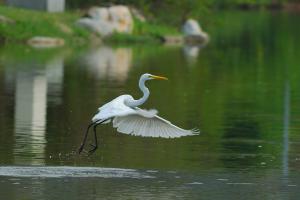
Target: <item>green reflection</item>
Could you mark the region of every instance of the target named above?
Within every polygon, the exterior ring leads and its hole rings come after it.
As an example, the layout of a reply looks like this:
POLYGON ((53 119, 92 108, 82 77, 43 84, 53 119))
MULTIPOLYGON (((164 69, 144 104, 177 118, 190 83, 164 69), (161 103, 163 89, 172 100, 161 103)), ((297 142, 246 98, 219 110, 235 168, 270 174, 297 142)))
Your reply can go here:
MULTIPOLYGON (((221 13, 209 29, 212 40, 207 46, 194 52, 199 55, 188 55, 189 52, 180 47, 151 46, 113 47, 104 46, 86 50, 75 50, 71 53, 52 52, 47 55, 30 51, 28 56, 19 56, 14 59, 14 52, 18 51, 1 49, 0 80, 0 103, 1 116, 0 121, 1 141, 7 141, 0 149, 0 156, 3 165, 22 164, 71 165, 155 169, 199 171, 213 169, 227 170, 233 169, 266 169, 281 168, 282 164, 285 91, 286 80, 289 84, 290 100, 289 136, 296 143, 290 144, 291 159, 297 155, 299 139, 298 133, 299 109, 299 89, 300 67, 298 42, 300 30, 298 24, 299 16, 283 13, 221 13), (84 130, 99 106, 121 94, 128 93, 138 98, 141 94, 137 85, 139 75, 146 72, 168 76, 169 82, 152 82, 148 84, 151 95, 144 108, 157 108, 161 116, 184 128, 199 127, 202 135, 169 140, 165 139, 143 138, 119 134, 109 125, 99 126, 100 148, 93 157, 78 156, 73 153, 80 144, 84 130), (47 84, 46 98, 42 101, 46 106, 42 145, 38 139, 25 143, 19 136, 20 131, 16 127, 16 92, 17 74, 21 72, 32 74, 42 74, 47 84), (60 55, 63 69, 52 73, 48 63, 52 63, 60 55), (22 157, 20 161, 16 164, 16 157, 22 157), (36 152, 39 146, 42 151, 36 152), (35 162, 38 158, 42 162, 35 162), (54 80, 59 76, 59 80, 54 80)), ((37 131, 32 122, 26 122, 22 131, 24 139, 30 139, 31 132, 37 131)))

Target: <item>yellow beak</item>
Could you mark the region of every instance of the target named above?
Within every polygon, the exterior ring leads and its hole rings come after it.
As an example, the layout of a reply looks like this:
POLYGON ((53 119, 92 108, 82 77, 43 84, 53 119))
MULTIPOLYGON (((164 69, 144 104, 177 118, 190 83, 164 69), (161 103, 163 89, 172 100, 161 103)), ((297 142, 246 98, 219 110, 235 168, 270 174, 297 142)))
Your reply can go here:
POLYGON ((154 79, 167 80, 168 80, 168 78, 161 76, 152 75, 151 77, 154 79))

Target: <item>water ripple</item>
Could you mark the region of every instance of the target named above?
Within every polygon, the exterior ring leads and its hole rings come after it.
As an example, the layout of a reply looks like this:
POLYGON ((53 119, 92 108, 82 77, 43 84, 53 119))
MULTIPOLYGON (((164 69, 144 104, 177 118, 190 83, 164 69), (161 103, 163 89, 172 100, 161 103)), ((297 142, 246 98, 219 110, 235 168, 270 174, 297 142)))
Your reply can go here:
POLYGON ((37 166, 31 167, 28 166, 24 167, 6 166, 4 167, 0 167, 0 176, 23 177, 33 177, 50 178, 73 177, 77 177, 75 178, 82 177, 80 178, 90 177, 113 178, 133 178, 137 179, 150 178, 156 178, 153 176, 151 176, 133 169, 108 168, 86 167, 70 167, 66 166, 56 167, 41 167, 37 166))

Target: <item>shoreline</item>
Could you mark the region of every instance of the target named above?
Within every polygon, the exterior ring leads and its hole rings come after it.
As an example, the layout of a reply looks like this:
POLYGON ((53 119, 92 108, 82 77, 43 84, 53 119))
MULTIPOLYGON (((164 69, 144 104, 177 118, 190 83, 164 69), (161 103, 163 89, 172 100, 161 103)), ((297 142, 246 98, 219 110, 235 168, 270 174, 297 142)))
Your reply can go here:
MULTIPOLYGON (((161 44, 164 42, 160 39, 167 35, 174 36, 181 35, 180 31, 180 27, 177 27, 165 24, 154 24, 150 22, 144 22, 142 23, 136 20, 134 22, 135 26, 132 34, 114 34, 108 37, 102 37, 75 25, 75 21, 82 16, 82 11, 68 11, 61 13, 50 13, 23 9, 4 6, 0 4, 0 17, 3 16, 8 18, 11 22, 0 21, 0 46, 11 44, 19 44, 26 45, 31 38, 37 36, 41 36, 57 38, 62 38, 65 42, 65 46, 80 46, 89 45, 97 41, 97 43, 112 44, 161 44)), ((271 11, 294 12, 300 12, 300 3, 287 3, 283 4, 277 4, 260 6, 256 5, 244 4, 237 7, 225 8, 219 8, 216 10, 239 10, 247 12, 253 10, 262 10, 267 12, 271 11)))

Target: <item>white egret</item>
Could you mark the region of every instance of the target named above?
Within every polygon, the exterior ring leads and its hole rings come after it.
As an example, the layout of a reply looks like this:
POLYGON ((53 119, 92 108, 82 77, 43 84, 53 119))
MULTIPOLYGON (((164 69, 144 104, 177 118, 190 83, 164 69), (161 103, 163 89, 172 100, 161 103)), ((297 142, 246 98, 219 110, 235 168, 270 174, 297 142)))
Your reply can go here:
POLYGON ((180 128, 174 125, 170 122, 158 116, 156 110, 144 110, 137 107, 141 105, 146 102, 150 94, 149 89, 145 85, 145 81, 155 79, 168 80, 166 77, 158 76, 147 73, 141 76, 139 82, 139 89, 143 92, 143 96, 139 99, 135 100, 131 95, 122 95, 105 104, 98 109, 98 113, 92 118, 92 123, 88 127, 84 136, 83 140, 79 149, 79 154, 83 150, 88 134, 90 128, 93 127, 95 142, 92 149, 88 152, 90 153, 94 152, 97 148, 97 143, 96 128, 98 125, 108 123, 112 121, 113 127, 117 129, 118 132, 139 136, 150 137, 175 138, 185 136, 195 135, 200 131, 196 129, 187 130, 180 128))

